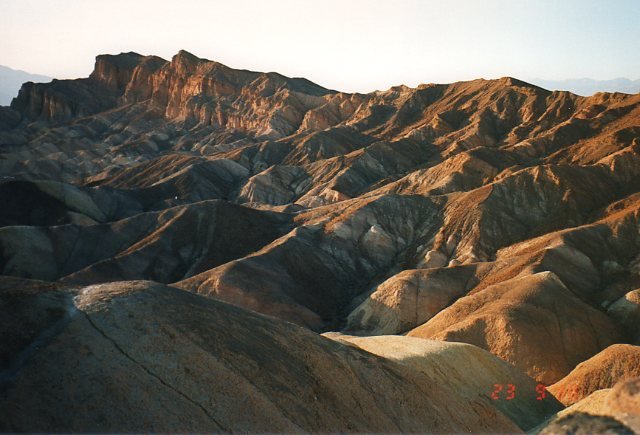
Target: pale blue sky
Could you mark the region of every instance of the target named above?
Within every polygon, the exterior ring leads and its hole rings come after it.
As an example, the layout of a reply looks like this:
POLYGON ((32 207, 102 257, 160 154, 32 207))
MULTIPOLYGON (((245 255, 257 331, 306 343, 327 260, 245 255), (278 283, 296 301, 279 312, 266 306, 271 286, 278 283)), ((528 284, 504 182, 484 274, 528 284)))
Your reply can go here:
POLYGON ((507 76, 554 79, 585 77, 604 79, 619 77, 640 78, 640 0, 449 0, 445 1, 413 0, 192 0, 169 1, 132 0, 0 0, 0 64, 59 78, 85 77, 92 70, 95 54, 134 51, 144 54, 156 54, 168 59, 180 49, 236 67, 264 71, 277 71, 290 76, 304 76, 327 87, 348 91, 368 91, 402 83, 413 86, 425 82, 441 82, 507 76))

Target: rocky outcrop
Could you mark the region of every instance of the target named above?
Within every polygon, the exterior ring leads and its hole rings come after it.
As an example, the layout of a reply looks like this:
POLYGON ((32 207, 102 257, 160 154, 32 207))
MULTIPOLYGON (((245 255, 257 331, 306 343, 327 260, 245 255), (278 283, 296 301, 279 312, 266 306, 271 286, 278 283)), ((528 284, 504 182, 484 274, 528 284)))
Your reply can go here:
POLYGON ((117 106, 119 97, 124 93, 126 87, 131 80, 135 69, 146 57, 131 52, 118 55, 100 55, 96 57, 95 67, 88 79, 70 80, 54 80, 45 84, 25 83, 20 90, 18 96, 11 102, 11 108, 23 114, 27 119, 57 122, 67 121, 73 118, 91 115, 117 106))
POLYGON ((123 93, 132 78, 134 71, 143 60, 144 56, 132 52, 116 55, 97 55, 94 69, 89 78, 100 83, 108 89, 120 94, 123 93))
POLYGON ((117 94, 112 92, 107 88, 95 83, 91 79, 68 80, 54 80, 50 83, 44 84, 37 84, 30 82, 23 84, 17 97, 13 99, 10 108, 22 114, 23 118, 30 120, 42 120, 55 123, 68 121, 76 117, 88 116, 106 110, 114 108, 117 103, 117 94))
POLYGON ((150 98, 153 104, 163 109, 166 118, 231 129, 238 129, 249 132, 256 136, 281 137, 295 132, 302 122, 307 111, 324 103, 323 96, 332 92, 303 79, 290 79, 275 73, 259 73, 247 71, 233 70, 219 63, 200 59, 185 51, 180 51, 172 60, 157 71, 152 78, 153 88, 150 98))
POLYGON ((295 166, 288 166, 274 165, 262 172, 251 177, 243 187, 238 196, 237 201, 241 203, 251 203, 275 205, 285 205, 293 202, 311 185, 311 180, 307 173, 302 168, 295 166))
MULTIPOLYGON (((347 321, 347 330, 363 332, 370 334, 396 334, 408 331, 426 322, 463 295, 479 282, 475 275, 476 269, 475 265, 446 268, 442 267, 414 270, 406 270, 390 278, 380 285, 356 308, 349 315, 347 321)), ((446 261, 446 257, 436 251, 431 251, 427 259, 433 266, 443 266, 446 261)))
POLYGON ((625 435, 629 435, 633 434, 632 429, 613 417, 593 415, 586 413, 574 413, 561 418, 551 423, 538 433, 542 435, 558 435, 581 434, 606 433, 625 435))
POLYGON ((631 336, 635 343, 636 344, 640 345, 640 289, 636 289, 629 292, 609 306, 607 311, 610 316, 624 325, 628 331, 631 331, 631 336))

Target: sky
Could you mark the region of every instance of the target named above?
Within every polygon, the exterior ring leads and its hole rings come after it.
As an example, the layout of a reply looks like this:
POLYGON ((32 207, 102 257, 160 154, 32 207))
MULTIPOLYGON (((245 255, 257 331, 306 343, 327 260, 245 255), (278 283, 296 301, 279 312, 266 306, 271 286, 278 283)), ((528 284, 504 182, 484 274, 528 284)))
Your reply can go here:
POLYGON ((91 72, 96 54, 134 51, 143 54, 156 54, 168 60, 181 49, 232 67, 263 71, 276 71, 289 76, 302 76, 331 89, 366 92, 401 84, 415 86, 420 83, 447 83, 460 80, 504 77, 558 79, 585 77, 597 79, 640 78, 640 0, 317 0, 108 0, 0 0, 0 65, 58 78, 85 77, 91 72))

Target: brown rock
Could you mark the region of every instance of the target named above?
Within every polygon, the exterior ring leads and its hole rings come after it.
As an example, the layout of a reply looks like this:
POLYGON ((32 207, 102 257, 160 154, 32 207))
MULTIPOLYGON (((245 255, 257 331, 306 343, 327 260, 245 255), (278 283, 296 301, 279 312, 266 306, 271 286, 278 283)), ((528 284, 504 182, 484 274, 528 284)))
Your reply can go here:
POLYGON ((640 346, 635 346, 623 344, 616 344, 608 347, 587 360, 581 363, 565 377, 558 382, 550 386, 549 390, 565 405, 571 405, 579 401, 597 390, 612 388, 620 381, 640 376, 640 346))
POLYGON ((390 278, 380 285, 356 308, 348 316, 347 330, 358 331, 376 335, 393 334, 401 333, 423 324, 463 295, 477 283, 474 273, 476 268, 474 265, 446 268, 415 270, 406 270, 390 278))
MULTIPOLYGON (((90 78, 25 84, 9 109, 0 110, 0 267, 2 273, 85 284, 120 279, 155 279, 319 330, 349 328, 367 333, 399 332, 414 328, 413 335, 475 343, 546 383, 557 381, 580 363, 613 343, 638 341, 634 293, 640 286, 640 233, 640 96, 602 93, 586 98, 563 92, 549 92, 513 78, 395 87, 362 95, 331 91, 304 79, 236 69, 181 51, 170 60, 130 53, 99 56, 90 78)), ((46 314, 47 300, 33 304, 27 327, 37 331, 56 319, 61 310, 46 314)), ((475 430, 501 415, 492 407, 473 401, 475 430)), ((322 425, 325 430, 373 430, 374 426, 339 424, 322 425)), ((374 428, 397 431, 426 429, 378 422, 374 428)), ((263 430, 311 430, 321 426, 290 426, 284 423, 263 430)), ((133 395, 144 402, 146 384, 133 395)), ((14 344, 34 338, 26 332, 14 344)), ((342 422, 358 418, 339 413, 342 422)), ((128 378, 116 369, 115 380, 128 378)), ((152 422, 136 429, 153 430, 152 422)), ((17 347, 6 348, 12 359, 17 347)), ((233 411, 244 409, 241 398, 233 411)), ((517 430, 499 423, 502 431, 517 430)))
POLYGON ((636 433, 640 432, 640 378, 633 378, 631 379, 621 380, 612 388, 608 388, 595 391, 586 397, 565 409, 557 413, 551 420, 551 425, 554 426, 556 422, 569 417, 579 415, 591 415, 600 417, 604 420, 609 419, 614 419, 629 428, 630 432, 626 433, 636 433))
POLYGON ((515 365, 540 382, 550 384, 562 378, 578 363, 602 350, 600 346, 614 343, 620 336, 614 324, 603 314, 577 299, 552 272, 544 272, 514 279, 488 287, 480 292, 461 298, 427 322, 409 332, 410 336, 451 341, 459 341, 477 345, 515 365))
POLYGON ((597 434, 620 435, 632 435, 633 431, 619 421, 611 417, 601 416, 596 416, 584 413, 576 413, 561 418, 545 427, 539 434, 546 435, 556 434, 561 435, 566 434, 585 435, 599 433, 597 434))
POLYGON ((351 344, 372 353, 416 369, 440 385, 446 385, 471 400, 479 397, 487 404, 495 408, 514 422, 524 431, 529 430, 562 406, 550 395, 539 401, 535 381, 525 375, 520 371, 491 354, 475 346, 459 343, 448 343, 401 336, 357 337, 333 333, 323 334, 335 340, 351 344), (509 388, 513 388, 513 397, 507 400, 509 388), (502 386, 503 391, 496 394, 496 384, 502 386))
POLYGON ((627 414, 638 418, 638 423, 640 423, 640 377, 638 378, 630 379, 622 378, 611 391, 609 397, 607 398, 606 405, 614 412, 620 414, 627 414))
POLYGON ((640 344, 640 288, 627 293, 622 297, 613 303, 607 310, 608 314, 613 318, 619 321, 628 328, 636 342, 636 344, 640 344))
POLYGON ((55 431, 60 432, 130 432, 134 431, 173 432, 356 431, 379 432, 407 431, 462 432, 474 430, 512 432, 518 427, 478 399, 465 397, 412 369, 316 335, 307 330, 176 289, 149 282, 136 281, 91 286, 75 291, 40 288, 26 291, 19 282, 2 291, 0 309, 3 340, 13 339, 35 319, 39 326, 34 338, 19 338, 8 362, 3 359, 2 394, 0 401, 0 430, 13 432, 55 431), (35 316, 39 311, 49 316, 35 316))

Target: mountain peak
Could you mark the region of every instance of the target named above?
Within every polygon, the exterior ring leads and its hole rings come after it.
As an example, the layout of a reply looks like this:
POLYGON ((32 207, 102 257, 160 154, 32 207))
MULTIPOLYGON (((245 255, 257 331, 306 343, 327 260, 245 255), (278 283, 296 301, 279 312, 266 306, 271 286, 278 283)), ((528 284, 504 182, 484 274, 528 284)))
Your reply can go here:
POLYGON ((496 80, 501 84, 502 84, 506 86, 515 87, 520 87, 540 89, 538 86, 510 76, 506 76, 496 80))
POLYGON ((111 89, 123 91, 132 76, 134 68, 144 59, 144 56, 134 52, 128 52, 115 55, 107 54, 103 54, 96 56, 96 60, 94 69, 89 78, 102 83, 111 89))
POLYGON ((115 63, 125 63, 138 62, 141 58, 146 57, 136 52, 131 51, 129 52, 122 52, 118 54, 110 54, 106 53, 104 54, 100 54, 96 56, 96 61, 103 59, 111 61, 115 63))
POLYGON ((172 61, 180 61, 201 62, 205 61, 203 62, 209 61, 206 59, 200 58, 191 53, 187 51, 182 49, 177 54, 172 57, 172 61))

